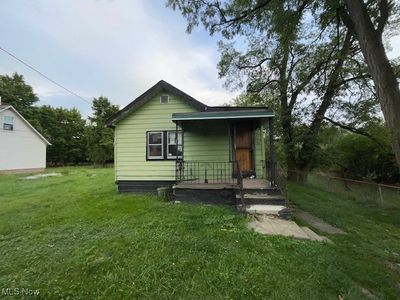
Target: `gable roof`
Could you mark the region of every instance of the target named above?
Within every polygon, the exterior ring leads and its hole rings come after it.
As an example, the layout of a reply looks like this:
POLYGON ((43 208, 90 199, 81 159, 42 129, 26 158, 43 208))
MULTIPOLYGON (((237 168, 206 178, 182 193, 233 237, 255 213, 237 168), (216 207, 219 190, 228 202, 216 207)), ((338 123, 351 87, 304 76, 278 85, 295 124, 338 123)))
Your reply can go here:
POLYGON ((121 120, 131 113, 135 111, 143 105, 158 93, 163 92, 167 92, 176 96, 177 96, 189 104, 200 111, 205 110, 208 106, 180 90, 167 82, 161 79, 159 82, 138 97, 122 109, 112 116, 106 121, 106 125, 110 127, 114 126, 121 120))
POLYGON ((29 128, 31 128, 32 131, 37 134, 42 141, 48 145, 51 145, 51 143, 38 132, 23 116, 11 105, 0 105, 0 112, 10 109, 16 113, 20 118, 20 119, 24 121, 29 128))

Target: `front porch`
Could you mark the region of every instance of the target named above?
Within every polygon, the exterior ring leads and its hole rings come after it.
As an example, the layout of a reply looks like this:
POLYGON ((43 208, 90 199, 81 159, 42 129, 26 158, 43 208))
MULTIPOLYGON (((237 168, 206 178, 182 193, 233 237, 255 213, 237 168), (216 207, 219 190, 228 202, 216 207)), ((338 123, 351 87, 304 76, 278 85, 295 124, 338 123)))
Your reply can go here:
MULTIPOLYGON (((208 189, 212 190, 225 189, 240 189, 240 186, 238 184, 228 183, 223 183, 216 181, 211 180, 207 183, 201 183, 181 182, 176 184, 175 187, 177 189, 196 189, 201 190, 208 189)), ((270 181, 263 179, 252 179, 244 178, 243 181, 243 190, 263 190, 273 188, 270 181)))
POLYGON ((240 184, 234 179, 250 178, 265 179, 269 181, 272 186, 276 184, 273 121, 274 115, 271 111, 261 108, 230 108, 218 107, 210 111, 189 113, 176 113, 172 115, 172 120, 176 125, 175 143, 176 151, 176 182, 207 183, 213 183, 240 184))
POLYGON ((201 183, 181 182, 174 185, 173 190, 174 196, 176 201, 197 203, 214 204, 221 204, 247 206, 257 204, 280 205, 285 205, 286 202, 279 187, 271 185, 268 180, 262 179, 247 179, 243 179, 242 184, 232 183, 224 183, 211 181, 207 183, 201 183))
POLYGON ((174 187, 174 193, 176 200, 194 202, 233 204, 231 205, 259 202, 275 201, 282 202, 281 196, 277 199, 276 195, 281 195, 280 191, 276 184, 275 160, 274 156, 273 113, 266 109, 261 108, 245 109, 241 108, 227 109, 222 107, 211 111, 188 113, 177 113, 172 115, 172 119, 176 124, 175 144, 178 150, 176 160, 176 183, 174 187))
POLYGON ((282 195, 281 189, 267 179, 247 178, 243 177, 241 172, 239 163, 235 161, 231 162, 199 162, 178 160, 176 164, 176 175, 177 181, 173 188, 173 193, 176 201, 211 204, 222 204, 239 206, 245 209, 251 205, 260 204, 284 206, 286 202, 282 195))

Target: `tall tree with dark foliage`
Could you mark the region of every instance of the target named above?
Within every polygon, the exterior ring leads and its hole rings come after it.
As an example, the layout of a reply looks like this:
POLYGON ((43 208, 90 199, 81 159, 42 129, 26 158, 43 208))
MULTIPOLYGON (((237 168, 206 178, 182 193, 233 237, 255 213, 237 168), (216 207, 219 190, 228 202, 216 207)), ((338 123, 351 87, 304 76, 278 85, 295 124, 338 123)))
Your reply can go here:
POLYGON ((363 107, 365 101, 370 102, 374 97, 370 76, 364 63, 354 31, 344 24, 341 17, 342 7, 340 1, 290 0, 229 1, 207 0, 201 1, 179 0, 168 0, 167 5, 180 11, 188 22, 187 32, 202 23, 211 35, 218 33, 221 38, 219 45, 221 57, 218 67, 220 77, 226 78, 226 86, 233 88, 246 88, 246 93, 261 95, 265 102, 276 111, 280 125, 286 160, 289 180, 305 180, 308 171, 312 168, 321 127, 327 115, 331 121, 334 117, 341 118, 338 113, 346 103, 357 103, 363 107))
POLYGON ((114 147, 113 130, 105 126, 106 120, 119 110, 118 106, 111 104, 107 97, 101 97, 93 99, 92 109, 93 113, 89 119, 91 124, 88 127, 86 133, 88 152, 89 159, 93 162, 101 164, 105 164, 107 162, 112 162, 114 157, 114 147))

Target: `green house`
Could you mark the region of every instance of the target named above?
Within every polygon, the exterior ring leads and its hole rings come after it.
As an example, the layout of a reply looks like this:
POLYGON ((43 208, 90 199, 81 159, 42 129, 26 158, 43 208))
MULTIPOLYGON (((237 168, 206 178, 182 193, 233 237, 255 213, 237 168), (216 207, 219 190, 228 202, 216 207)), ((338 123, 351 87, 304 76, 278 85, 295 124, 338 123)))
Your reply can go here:
POLYGON ((109 119, 106 124, 114 129, 115 157, 115 179, 119 192, 156 192, 158 187, 173 186, 177 197, 184 191, 196 196, 201 194, 208 199, 210 191, 215 191, 229 202, 235 190, 253 186, 275 188, 275 176, 272 146, 273 141, 272 122, 274 115, 272 111, 262 107, 243 107, 209 106, 197 100, 168 83, 161 80, 109 119))

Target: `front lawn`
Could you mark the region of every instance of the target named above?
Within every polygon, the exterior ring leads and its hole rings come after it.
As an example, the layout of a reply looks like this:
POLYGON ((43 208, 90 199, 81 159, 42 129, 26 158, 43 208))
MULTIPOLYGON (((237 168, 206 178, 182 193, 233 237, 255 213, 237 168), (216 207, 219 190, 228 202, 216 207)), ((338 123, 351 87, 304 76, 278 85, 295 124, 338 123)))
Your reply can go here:
POLYGON ((341 226, 349 234, 345 236, 329 236, 334 245, 281 237, 263 236, 246 229, 247 218, 226 207, 162 203, 152 196, 115 193, 113 169, 77 168, 48 169, 48 172, 62 172, 63 176, 29 180, 20 179, 21 175, 0 175, 0 289, 26 288, 39 290, 41 298, 90 299, 146 298, 157 299, 217 299, 222 298, 245 299, 251 298, 268 299, 338 299, 339 294, 346 299, 365 299, 365 289, 380 298, 395 298, 400 295, 399 274, 393 268, 400 260, 394 253, 400 254, 399 223, 372 211, 364 212, 355 218, 350 209, 356 210, 357 203, 349 205, 345 200, 333 203, 333 195, 318 194, 310 187, 292 186, 295 203, 341 226), (330 200, 317 202, 327 196, 330 200))

